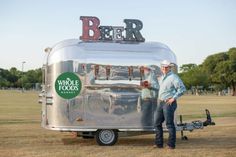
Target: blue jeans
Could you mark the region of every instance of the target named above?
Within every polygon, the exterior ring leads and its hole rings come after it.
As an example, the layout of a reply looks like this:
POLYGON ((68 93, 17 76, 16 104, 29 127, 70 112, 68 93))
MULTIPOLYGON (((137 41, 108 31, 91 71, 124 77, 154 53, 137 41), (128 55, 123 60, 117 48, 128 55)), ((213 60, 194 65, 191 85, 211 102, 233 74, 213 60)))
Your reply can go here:
POLYGON ((169 137, 168 140, 167 145, 171 147, 175 147, 176 139, 176 130, 174 122, 174 113, 177 107, 177 102, 175 101, 170 105, 169 105, 162 101, 161 102, 159 101, 158 103, 156 117, 155 127, 156 131, 156 135, 155 144, 159 146, 163 146, 163 131, 162 124, 165 120, 167 128, 169 133, 169 137))

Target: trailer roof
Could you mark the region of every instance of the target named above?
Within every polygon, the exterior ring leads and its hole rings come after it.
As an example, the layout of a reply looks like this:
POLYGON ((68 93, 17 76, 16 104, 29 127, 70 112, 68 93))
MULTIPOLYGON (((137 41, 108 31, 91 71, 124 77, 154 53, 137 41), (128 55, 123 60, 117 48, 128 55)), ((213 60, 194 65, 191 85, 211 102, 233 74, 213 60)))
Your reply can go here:
POLYGON ((159 65, 162 60, 166 59, 175 64, 176 64, 176 58, 175 54, 171 51, 169 47, 161 43, 157 42, 134 43, 126 42, 121 42, 117 43, 111 42, 83 42, 77 39, 71 39, 60 42, 53 47, 48 57, 48 63, 49 65, 57 62, 71 60, 78 60, 79 62, 90 63, 102 64, 119 65, 159 65))

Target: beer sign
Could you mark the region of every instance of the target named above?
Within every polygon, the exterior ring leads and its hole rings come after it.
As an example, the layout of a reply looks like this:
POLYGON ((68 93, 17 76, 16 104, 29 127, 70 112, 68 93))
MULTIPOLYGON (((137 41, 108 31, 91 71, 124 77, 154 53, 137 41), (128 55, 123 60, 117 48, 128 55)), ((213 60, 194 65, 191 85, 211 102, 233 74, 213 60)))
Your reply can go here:
POLYGON ((137 19, 124 19, 124 23, 126 24, 126 27, 120 26, 102 26, 100 25, 100 21, 97 17, 89 16, 81 16, 80 19, 82 22, 82 36, 79 38, 83 41, 121 41, 140 42, 144 42, 145 40, 140 32, 143 27, 143 25, 141 21, 137 19))

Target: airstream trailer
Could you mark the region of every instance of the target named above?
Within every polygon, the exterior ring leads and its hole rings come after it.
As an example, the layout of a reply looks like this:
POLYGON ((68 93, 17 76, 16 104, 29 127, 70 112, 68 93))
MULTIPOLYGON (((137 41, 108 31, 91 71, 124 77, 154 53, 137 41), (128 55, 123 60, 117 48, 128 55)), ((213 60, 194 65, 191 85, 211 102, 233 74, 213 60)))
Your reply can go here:
MULTIPOLYGON (((175 70, 177 69, 176 56, 166 45, 155 42, 150 42, 134 43, 122 41, 123 42, 85 42, 75 39, 60 42, 51 48, 47 48, 47 57, 46 62, 43 68, 44 77, 43 82, 43 89, 40 95, 40 101, 42 104, 42 127, 52 130, 75 132, 84 137, 95 137, 98 145, 112 145, 116 143, 119 134, 126 133, 154 133, 154 128, 155 110, 156 106, 150 106, 152 110, 147 114, 143 112, 140 96, 141 91, 140 84, 143 79, 142 66, 150 66, 157 77, 160 75, 160 62, 164 59, 171 61, 175 70)), ((176 127, 179 131, 199 129, 204 127, 202 122, 184 123, 177 124, 176 120, 176 127)))

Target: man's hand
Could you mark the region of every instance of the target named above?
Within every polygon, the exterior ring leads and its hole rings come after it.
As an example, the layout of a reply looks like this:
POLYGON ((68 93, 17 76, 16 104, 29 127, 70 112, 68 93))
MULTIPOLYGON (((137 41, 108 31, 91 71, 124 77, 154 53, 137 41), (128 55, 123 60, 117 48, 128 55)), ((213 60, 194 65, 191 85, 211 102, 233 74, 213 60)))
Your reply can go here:
POLYGON ((176 100, 174 98, 170 98, 166 100, 166 102, 169 106, 170 105, 176 100))

